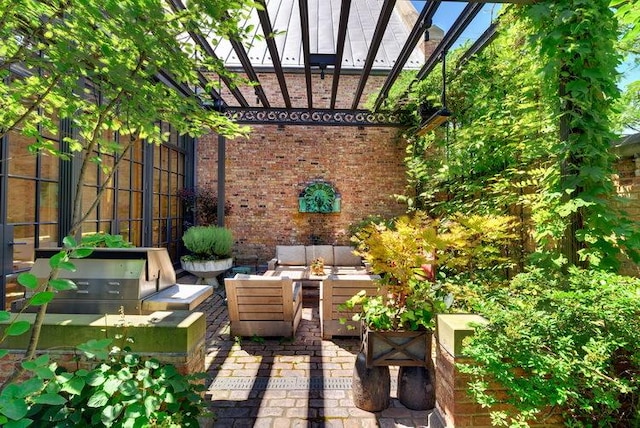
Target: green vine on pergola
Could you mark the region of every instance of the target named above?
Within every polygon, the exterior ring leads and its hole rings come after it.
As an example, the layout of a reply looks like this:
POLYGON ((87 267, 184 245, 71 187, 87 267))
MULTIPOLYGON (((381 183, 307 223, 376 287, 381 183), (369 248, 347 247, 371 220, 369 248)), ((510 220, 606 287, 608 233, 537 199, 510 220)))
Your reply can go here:
MULTIPOLYGON (((421 139, 409 134, 410 143, 406 160, 411 184, 405 199, 414 208, 428 208, 442 215, 461 210, 480 212, 513 211, 515 206, 531 218, 522 217, 523 243, 528 229, 532 227, 539 255, 557 264, 590 265, 609 269, 618 267, 621 252, 638 262, 640 245, 639 227, 622 212, 612 181, 614 161, 609 145, 617 138, 612 132, 612 105, 619 96, 616 67, 622 59, 616 47, 619 37, 618 16, 622 17, 626 34, 637 34, 638 0, 623 2, 612 9, 608 0, 560 0, 508 7, 501 20, 501 44, 493 50, 491 45, 462 69, 450 66, 447 73, 448 87, 448 107, 455 113, 447 131, 441 128, 421 139), (475 95, 475 105, 467 100, 475 95)), ((418 104, 427 97, 436 98, 441 84, 437 76, 431 76, 415 88, 405 109, 415 111, 418 104)), ((450 52, 448 62, 455 65, 457 52, 450 52)))

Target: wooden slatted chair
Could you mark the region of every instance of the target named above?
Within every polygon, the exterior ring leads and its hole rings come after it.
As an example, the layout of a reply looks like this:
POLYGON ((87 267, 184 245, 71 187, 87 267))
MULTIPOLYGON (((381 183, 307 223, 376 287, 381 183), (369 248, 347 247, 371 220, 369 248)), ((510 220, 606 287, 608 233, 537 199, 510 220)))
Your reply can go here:
POLYGON ((321 331, 323 339, 330 339, 334 336, 360 336, 361 326, 359 322, 352 321, 353 314, 358 312, 359 308, 355 308, 353 311, 341 310, 338 307, 343 304, 350 298, 362 290, 366 291, 368 295, 376 295, 378 287, 376 280, 381 278, 377 275, 351 274, 353 275, 329 275, 328 278, 322 281, 320 296, 320 311, 321 331), (339 322, 341 318, 347 319, 346 323, 339 322))
POLYGON ((302 297, 301 284, 287 277, 267 277, 254 275, 236 274, 234 278, 225 278, 225 285, 231 332, 231 336, 281 336, 290 337, 294 336, 302 316, 302 297))

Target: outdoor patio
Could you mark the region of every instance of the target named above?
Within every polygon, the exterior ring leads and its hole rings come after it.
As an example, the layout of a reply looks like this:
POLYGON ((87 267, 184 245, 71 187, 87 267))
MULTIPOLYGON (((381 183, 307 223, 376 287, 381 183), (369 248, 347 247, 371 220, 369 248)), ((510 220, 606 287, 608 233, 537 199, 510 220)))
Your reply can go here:
MULTIPOLYGON (((351 389, 352 370, 360 342, 357 338, 337 338, 322 341, 320 334, 317 289, 305 288, 303 296, 303 317, 294 340, 283 338, 235 338, 230 336, 228 317, 223 293, 217 292, 196 309, 207 314, 206 365, 210 377, 207 395, 211 401, 210 408, 216 415, 214 427, 440 427, 431 411, 414 411, 406 408, 395 399, 397 368, 391 367, 391 407, 381 412, 373 413, 361 410, 353 405, 351 389)), ((194 277, 181 277, 180 282, 196 281, 194 277)))

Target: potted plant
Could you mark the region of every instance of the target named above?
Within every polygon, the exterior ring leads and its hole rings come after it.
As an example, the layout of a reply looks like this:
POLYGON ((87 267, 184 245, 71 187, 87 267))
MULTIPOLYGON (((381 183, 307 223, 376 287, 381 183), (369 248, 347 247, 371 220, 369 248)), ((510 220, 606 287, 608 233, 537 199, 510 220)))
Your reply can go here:
MULTIPOLYGON (((398 389, 398 398, 405 406, 415 409, 431 409, 435 403, 433 384, 433 364, 431 358, 431 341, 437 313, 444 312, 452 302, 452 297, 444 293, 434 282, 434 268, 437 250, 447 246, 447 237, 438 233, 439 222, 420 212, 410 216, 400 217, 390 225, 382 223, 370 223, 359 230, 353 238, 359 253, 369 265, 373 273, 380 275, 378 294, 368 296, 363 290, 344 303, 348 309, 360 308, 353 319, 362 321, 362 356, 357 357, 354 372, 354 385, 361 387, 365 399, 360 400, 359 391, 354 388, 354 401, 358 407, 373 411, 386 404, 384 397, 370 402, 371 391, 377 389, 360 375, 388 378, 375 372, 375 367, 400 366, 398 389), (416 382, 407 378, 410 372, 419 377, 418 386, 424 390, 424 394, 415 394, 416 382), (357 366, 365 363, 366 368, 357 366)), ((388 394, 383 387, 381 395, 388 394)))
POLYGON ((205 283, 216 287, 219 285, 216 277, 231 268, 233 261, 231 254, 233 243, 233 237, 230 230, 222 227, 212 226, 194 226, 187 229, 182 238, 185 247, 192 253, 181 257, 181 264, 183 269, 200 278, 199 283, 205 283))
POLYGON ((321 256, 317 258, 313 259, 311 263, 310 264, 310 268, 311 274, 316 275, 324 275, 324 260, 321 256))

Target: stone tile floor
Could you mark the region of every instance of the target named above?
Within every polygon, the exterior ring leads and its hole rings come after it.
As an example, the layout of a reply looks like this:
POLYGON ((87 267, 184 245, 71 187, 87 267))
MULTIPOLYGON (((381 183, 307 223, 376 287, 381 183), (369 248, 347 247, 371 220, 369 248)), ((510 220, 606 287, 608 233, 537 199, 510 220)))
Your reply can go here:
MULTIPOLYGON (((305 289, 303 296, 303 318, 294 338, 235 338, 230 336, 228 317, 223 293, 219 292, 196 308, 207 316, 206 364, 210 379, 207 395, 211 401, 210 408, 215 414, 214 427, 415 427, 440 426, 431 411, 415 411, 405 408, 395 397, 395 382, 392 381, 391 404, 389 408, 375 413, 364 411, 354 406, 350 387, 353 367, 360 343, 358 339, 344 338, 323 341, 320 336, 317 289, 305 289)), ((397 368, 391 367, 392 380, 397 377, 397 368)))

